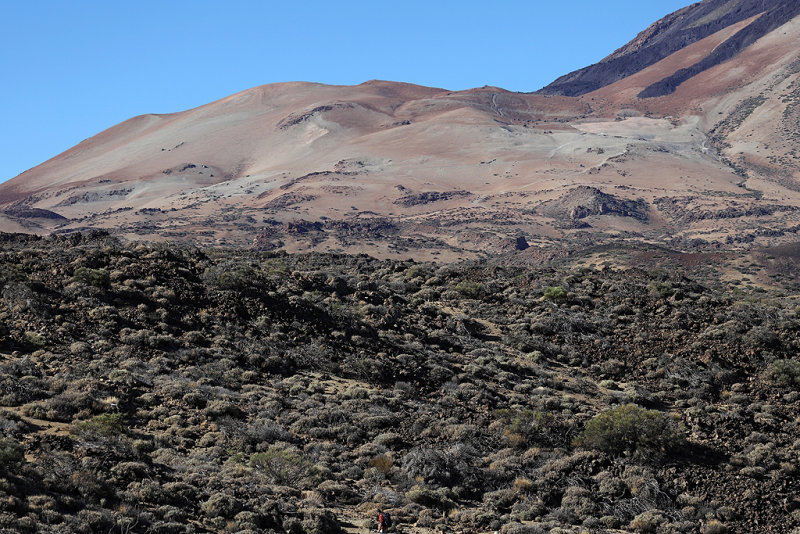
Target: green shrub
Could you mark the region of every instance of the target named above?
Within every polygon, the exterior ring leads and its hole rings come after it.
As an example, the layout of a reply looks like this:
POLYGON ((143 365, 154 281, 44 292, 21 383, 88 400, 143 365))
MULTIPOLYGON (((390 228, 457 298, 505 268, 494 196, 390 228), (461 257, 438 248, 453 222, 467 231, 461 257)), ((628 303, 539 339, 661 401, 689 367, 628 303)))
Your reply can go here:
POLYGON ((42 334, 37 332, 31 331, 27 331, 25 334, 25 341, 31 346, 39 348, 47 345, 47 341, 46 337, 42 334))
POLYGON ((218 275, 217 281, 220 287, 224 289, 242 289, 248 285, 250 271, 233 271, 231 272, 223 272, 218 275))
POLYGON ((418 277, 422 277, 427 279, 430 275, 429 270, 425 265, 419 264, 413 265, 405 271, 405 277, 408 279, 412 279, 418 277))
POLYGON ((250 286, 252 281, 256 275, 255 271, 248 265, 232 263, 227 264, 210 267, 204 272, 204 277, 205 281, 221 289, 234 290, 241 290, 250 286))
POLYGON ((85 421, 80 421, 74 424, 71 429, 71 433, 76 436, 111 437, 123 433, 125 429, 125 418, 123 414, 117 413, 99 415, 85 421))
POLYGON ((653 410, 648 410, 632 404, 628 404, 607 411, 596 416, 588 422, 584 431, 576 440, 577 445, 602 451, 612 455, 628 454, 640 459, 658 459, 680 446, 683 440, 682 433, 666 414, 653 410))
POLYGON ((312 510, 304 510, 304 518, 301 523, 304 534, 335 534, 343 531, 333 512, 326 510, 312 510))
POLYGON ((15 440, 10 438, 0 438, 0 470, 5 470, 21 463, 24 457, 22 446, 15 440))
POLYGON ((242 509, 242 505, 240 501, 234 497, 224 493, 213 495, 206 501, 201 504, 201 508, 207 517, 220 517, 231 518, 242 509))
POLYGON ((108 288, 110 285, 110 274, 104 269, 93 269, 85 267, 80 267, 73 273, 73 280, 91 286, 101 288, 108 288))
POLYGON ((370 459, 369 465, 385 475, 390 473, 392 469, 393 463, 392 457, 388 454, 379 454, 370 459))
POLYGON ((597 507, 594 501, 594 496, 588 489, 575 486, 567 488, 562 499, 561 504, 562 509, 566 509, 572 511, 578 519, 582 521, 594 515, 596 511, 597 507))
POLYGON ((519 495, 513 489, 501 489, 494 491, 489 491, 483 494, 483 503, 493 510, 508 512, 517 500, 519 495))
POLYGON ((666 281, 652 281, 648 283, 648 289, 650 294, 657 297, 666 298, 673 294, 673 287, 671 283, 666 281))
POLYGON ((459 292, 463 296, 469 298, 475 299, 479 297, 483 292, 484 286, 480 283, 468 280, 464 280, 455 285, 455 290, 459 292))
POLYGON ((277 444, 272 444, 267 451, 253 454, 250 459, 249 466, 266 475, 273 483, 280 484, 295 484, 307 475, 311 466, 310 462, 294 451, 277 444))
POLYGON ((668 522, 668 520, 663 513, 657 510, 648 510, 634 517, 629 526, 631 528, 637 533, 648 534, 654 534, 658 531, 660 527, 668 522))
POLYGON ((566 299, 566 291, 563 287, 559 286, 547 287, 541 300, 560 302, 566 299))
POLYGON ((712 519, 705 524, 701 529, 701 534, 725 534, 730 531, 725 525, 716 519, 712 519))
POLYGON ((779 359, 774 361, 764 375, 767 380, 775 385, 783 387, 800 386, 800 360, 794 359, 779 359))
POLYGON ((289 267, 284 260, 278 258, 265 260, 262 264, 263 271, 269 275, 279 277, 287 277, 290 275, 291 271, 289 267))

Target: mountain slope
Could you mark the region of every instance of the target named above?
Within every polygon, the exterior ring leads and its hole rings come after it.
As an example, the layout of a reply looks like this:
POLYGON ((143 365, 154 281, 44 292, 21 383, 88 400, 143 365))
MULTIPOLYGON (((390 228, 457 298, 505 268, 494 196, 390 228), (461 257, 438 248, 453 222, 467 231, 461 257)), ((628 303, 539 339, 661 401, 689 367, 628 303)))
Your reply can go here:
POLYGON ((800 3, 780 0, 707 0, 682 9, 663 18, 638 35, 635 39, 600 62, 563 76, 541 90, 541 94, 554 94, 572 96, 580 96, 637 73, 680 50, 734 24, 752 18, 751 22, 698 62, 648 86, 639 95, 644 98, 666 95, 672 93, 678 85, 695 75, 734 57, 755 41, 796 17, 800 12, 800 3))
POLYGON ((253 88, 198 108, 174 114, 140 116, 113 127, 0 186, 0 230, 48 234, 102 228, 128 238, 167 239, 206 245, 228 245, 292 251, 323 250, 423 259, 453 259, 522 251, 526 248, 629 241, 688 247, 771 245, 795 240, 800 224, 800 184, 798 114, 800 103, 800 17, 795 17, 746 46, 728 60, 694 74, 665 95, 641 99, 642 92, 712 58, 759 21, 780 20, 789 13, 768 3, 710 1, 679 11, 612 55, 610 61, 631 63, 620 72, 636 72, 579 97, 513 93, 492 86, 458 92, 376 80, 352 87, 290 82, 253 88), (674 46, 676 40, 686 45, 637 71, 641 51, 674 46), (601 206, 636 206, 634 218, 627 209, 605 209, 601 206), (549 209, 560 202, 570 209, 549 209))

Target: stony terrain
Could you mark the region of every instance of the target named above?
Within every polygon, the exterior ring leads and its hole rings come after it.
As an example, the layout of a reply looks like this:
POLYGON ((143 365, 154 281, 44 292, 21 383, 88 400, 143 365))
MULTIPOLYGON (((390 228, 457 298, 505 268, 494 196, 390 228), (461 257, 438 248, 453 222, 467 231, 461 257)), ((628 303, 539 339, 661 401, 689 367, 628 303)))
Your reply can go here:
MULTIPOLYGON (((774 277, 772 289, 725 280, 721 259, 659 250, 589 250, 571 257, 513 266, 506 260, 445 265, 338 255, 268 253, 123 243, 108 235, 41 238, 3 235, 0 377, 0 532, 286 532, 295 533, 366 532, 378 506, 390 511, 400 532, 704 532, 799 532, 800 490, 798 423, 800 419, 800 301, 774 277)), ((797 274, 797 249, 775 249, 756 257, 727 258, 746 272, 797 274)))

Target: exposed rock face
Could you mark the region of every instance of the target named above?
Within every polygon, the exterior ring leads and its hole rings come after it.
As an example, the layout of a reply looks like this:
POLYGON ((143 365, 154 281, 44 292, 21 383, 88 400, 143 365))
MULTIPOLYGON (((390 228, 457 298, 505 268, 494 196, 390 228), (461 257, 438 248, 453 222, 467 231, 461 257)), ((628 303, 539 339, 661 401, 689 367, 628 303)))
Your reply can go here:
POLYGON ((777 2, 774 6, 770 7, 753 22, 715 49, 712 53, 690 67, 679 70, 672 75, 656 83, 649 86, 638 95, 642 98, 649 98, 671 94, 682 83, 698 74, 734 57, 755 41, 788 22, 800 13, 800 2, 777 2))
POLYGON ((557 219, 568 219, 573 221, 591 216, 608 215, 623 217, 629 217, 644 222, 648 221, 648 204, 643 200, 627 200, 605 193, 594 187, 580 186, 570 191, 556 200, 545 203, 541 209, 542 214, 557 219))
POLYGON ((434 191, 411 194, 406 195, 394 201, 394 203, 405 207, 409 207, 418 205, 427 204, 433 202, 443 201, 455 198, 470 196, 468 191, 458 190, 460 191, 450 191, 442 192, 434 191))
POLYGON ((24 219, 35 219, 37 218, 55 220, 66 220, 66 218, 55 212, 48 210, 37 208, 32 208, 16 207, 7 209, 4 213, 9 216, 24 219))
POLYGON ((661 211, 676 220, 687 222, 696 222, 706 220, 736 219, 747 217, 760 217, 771 216, 777 213, 786 212, 794 212, 798 210, 797 206, 775 205, 768 204, 756 205, 749 203, 736 202, 722 209, 712 210, 700 208, 694 203, 695 199, 691 197, 685 198, 664 198, 657 198, 654 202, 661 211))
POLYGON ((789 21, 800 13, 800 3, 781 0, 706 0, 670 14, 652 25, 631 42, 598 63, 565 75, 539 91, 544 94, 574 96, 580 96, 634 74, 652 65, 679 50, 733 24, 758 16, 755 20, 705 57, 690 67, 681 70, 648 87, 639 94, 642 98, 659 96, 672 93, 678 85, 697 74, 733 57, 761 37, 789 21))

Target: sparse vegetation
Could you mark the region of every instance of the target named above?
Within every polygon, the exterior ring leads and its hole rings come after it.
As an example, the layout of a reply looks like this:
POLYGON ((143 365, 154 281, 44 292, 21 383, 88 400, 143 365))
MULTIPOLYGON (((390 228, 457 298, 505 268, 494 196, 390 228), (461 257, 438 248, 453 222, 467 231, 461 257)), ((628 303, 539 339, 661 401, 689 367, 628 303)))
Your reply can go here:
POLYGON ((5 286, 0 311, 0 527, 10 532, 334 532, 369 519, 377 505, 390 511, 399 529, 524 532, 600 532, 611 529, 663 532, 790 531, 796 524, 793 505, 763 507, 763 497, 791 504, 800 492, 795 424, 800 413, 800 395, 797 391, 800 307, 793 292, 726 286, 706 270, 698 280, 686 276, 684 257, 659 265, 639 250, 630 257, 647 269, 577 268, 557 259, 537 268, 482 262, 441 265, 320 254, 292 255, 121 243, 104 235, 7 239, 0 257, 5 286), (76 264, 108 272, 108 285, 76 280, 76 264))

